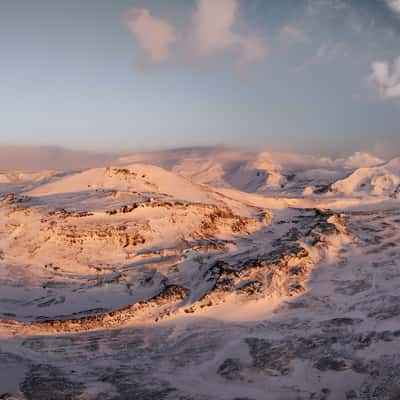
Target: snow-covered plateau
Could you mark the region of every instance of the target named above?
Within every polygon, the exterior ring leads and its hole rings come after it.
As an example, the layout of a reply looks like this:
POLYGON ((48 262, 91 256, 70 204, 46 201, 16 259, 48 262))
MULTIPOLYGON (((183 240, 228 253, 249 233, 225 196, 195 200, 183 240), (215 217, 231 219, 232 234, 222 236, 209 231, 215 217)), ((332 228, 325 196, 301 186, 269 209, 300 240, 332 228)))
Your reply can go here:
POLYGON ((339 160, 323 157, 232 149, 204 148, 132 154, 93 169, 0 172, 0 399, 39 400, 346 400, 400 400, 400 159, 382 160, 363 152, 339 160))

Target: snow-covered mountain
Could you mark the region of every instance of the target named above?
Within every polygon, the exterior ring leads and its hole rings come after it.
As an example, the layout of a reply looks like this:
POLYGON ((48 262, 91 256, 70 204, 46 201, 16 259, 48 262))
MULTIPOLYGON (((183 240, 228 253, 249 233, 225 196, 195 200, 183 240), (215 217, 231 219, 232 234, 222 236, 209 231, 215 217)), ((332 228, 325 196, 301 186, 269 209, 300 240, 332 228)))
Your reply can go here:
POLYGON ((353 194, 360 194, 377 196, 400 197, 400 158, 395 158, 389 162, 378 166, 360 168, 345 179, 335 182, 332 186, 333 191, 339 192, 346 195, 353 194))
MULTIPOLYGON (((91 169, 76 173, 62 174, 27 191, 7 194, 1 200, 0 214, 4 225, 0 233, 3 262, 13 265, 12 271, 5 272, 6 276, 29 266, 31 287, 24 287, 25 296, 19 317, 31 319, 42 317, 42 307, 34 302, 27 306, 36 296, 53 305, 47 308, 47 315, 72 315, 80 312, 86 298, 93 288, 91 308, 113 309, 132 303, 132 287, 136 284, 138 268, 129 267, 144 259, 159 258, 158 254, 169 253, 174 263, 194 247, 197 253, 215 247, 233 246, 235 236, 253 234, 271 221, 268 210, 237 201, 156 166, 136 164, 125 168, 113 167, 91 169), (55 279, 59 285, 71 285, 55 298, 46 296, 55 279), (123 286, 117 285, 112 306, 108 301, 114 284, 123 275, 123 286), (72 296, 72 291, 81 280, 87 284, 87 290, 82 286, 78 293, 72 296), (128 284, 132 272, 135 284, 128 284)), ((154 286, 147 285, 151 295, 158 291, 166 279, 162 267, 154 286)), ((144 288, 140 300, 146 299, 147 292, 144 288)), ((36 181, 37 175, 31 175, 32 180, 36 181)))
POLYGON ((387 163, 360 152, 348 159, 333 160, 319 157, 236 150, 206 149, 135 154, 110 165, 72 171, 12 172, 0 174, 0 398, 24 400, 52 399, 113 400, 119 399, 262 400, 300 399, 395 399, 400 378, 400 337, 397 324, 400 313, 398 290, 400 283, 399 243, 400 199, 398 195, 400 162, 398 158, 387 163))
POLYGON ((367 153, 357 152, 347 158, 332 159, 325 157, 263 151, 232 149, 205 149, 188 149, 176 150, 153 153, 140 153, 122 157, 119 161, 122 165, 132 162, 143 162, 157 165, 190 178, 196 182, 218 188, 231 188, 250 193, 256 193, 268 195, 294 196, 325 192, 329 189, 331 184, 346 177, 360 167, 372 167, 383 163, 384 161, 367 153))

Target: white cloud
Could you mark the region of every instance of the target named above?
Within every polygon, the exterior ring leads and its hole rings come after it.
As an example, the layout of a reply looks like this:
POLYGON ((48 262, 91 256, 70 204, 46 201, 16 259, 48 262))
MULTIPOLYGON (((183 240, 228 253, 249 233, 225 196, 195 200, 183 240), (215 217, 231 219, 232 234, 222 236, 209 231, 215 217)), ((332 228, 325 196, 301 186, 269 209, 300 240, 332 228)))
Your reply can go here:
POLYGON ((197 0, 195 11, 192 18, 195 55, 199 57, 207 57, 215 55, 231 50, 236 50, 239 54, 238 64, 248 64, 257 62, 263 59, 266 54, 266 47, 261 38, 255 34, 241 33, 234 30, 239 20, 239 4, 237 0, 197 0))
POLYGON ((372 154, 365 152, 355 152, 355 153, 344 160, 337 160, 337 162, 340 162, 346 166, 354 168, 371 167, 381 164, 385 162, 386 161, 380 158, 379 158, 372 154))
POLYGON ((249 35, 251 36, 241 37, 238 43, 241 48, 241 53, 239 61, 239 64, 252 64, 260 61, 266 57, 267 53, 267 48, 259 37, 249 35))
POLYGON ((198 0, 196 9, 193 16, 193 26, 197 52, 201 55, 208 55, 231 46, 235 39, 231 29, 236 19, 238 11, 238 4, 232 0, 198 0))
POLYGON ((400 13, 400 0, 385 0, 387 5, 394 11, 400 13))
POLYGON ((343 0, 306 0, 306 13, 311 16, 315 16, 319 15, 323 12, 326 12, 327 10, 334 11, 341 11, 345 10, 349 8, 349 4, 348 4, 343 0))
POLYGON ((133 8, 127 14, 127 27, 134 37, 146 60, 152 63, 162 63, 176 58, 171 45, 175 45, 176 54, 181 54, 185 48, 192 59, 211 58, 228 52, 237 55, 237 62, 239 66, 251 64, 261 61, 266 55, 267 51, 263 40, 257 35, 248 31, 244 33, 236 31, 237 24, 243 27, 243 21, 240 21, 239 4, 238 0, 196 0, 196 5, 191 18, 191 23, 187 31, 179 34, 174 25, 165 19, 153 16, 147 8, 133 8))
POLYGON ((394 62, 391 67, 388 62, 384 61, 379 61, 373 62, 371 66, 372 72, 370 75, 369 80, 378 90, 380 94, 383 98, 393 98, 400 97, 400 56, 394 62))
POLYGON ((288 25, 283 26, 279 32, 279 38, 280 42, 281 42, 288 46, 292 45, 308 43, 310 40, 309 36, 302 30, 293 25, 288 24, 288 25))
POLYGON ((351 55, 351 50, 345 42, 338 42, 334 43, 322 43, 315 53, 315 54, 308 58, 294 70, 297 72, 301 72, 305 71, 307 67, 314 66, 330 64, 337 63, 335 64, 342 63, 348 60, 351 55))
POLYGON ((335 60, 342 60, 350 55, 350 50, 345 42, 338 42, 336 43, 326 43, 321 45, 318 49, 316 53, 313 58, 313 62, 317 64, 327 62, 331 62, 335 60))
POLYGON ((141 8, 135 8, 130 10, 127 16, 127 24, 128 28, 135 38, 137 43, 147 60, 152 63, 161 63, 172 59, 171 45, 175 43, 177 39, 174 26, 170 24, 167 20, 153 16, 147 9, 141 8))

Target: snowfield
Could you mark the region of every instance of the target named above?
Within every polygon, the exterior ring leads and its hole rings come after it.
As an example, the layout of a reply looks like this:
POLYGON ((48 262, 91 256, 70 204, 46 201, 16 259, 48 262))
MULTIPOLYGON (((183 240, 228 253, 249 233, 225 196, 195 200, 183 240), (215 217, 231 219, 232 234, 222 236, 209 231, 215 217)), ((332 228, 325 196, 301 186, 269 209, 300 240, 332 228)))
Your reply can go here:
POLYGON ((0 399, 55 400, 62 399, 137 400, 312 400, 361 399, 392 400, 400 398, 400 158, 386 162, 363 152, 338 160, 313 156, 212 148, 134 154, 116 160, 111 164, 77 171, 5 172, 0 175, 0 399))

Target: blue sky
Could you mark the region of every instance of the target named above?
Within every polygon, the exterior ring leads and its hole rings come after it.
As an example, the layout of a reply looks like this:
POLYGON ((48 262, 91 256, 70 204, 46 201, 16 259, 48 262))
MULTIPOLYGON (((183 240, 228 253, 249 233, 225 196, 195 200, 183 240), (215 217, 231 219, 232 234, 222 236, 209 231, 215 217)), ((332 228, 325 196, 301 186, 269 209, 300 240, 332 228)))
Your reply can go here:
POLYGON ((0 84, 0 144, 56 145, 89 150, 132 150, 204 145, 234 145, 337 154, 363 150, 379 153, 400 153, 400 62, 396 62, 400 54, 400 0, 84 0, 13 0, 0 4, 0 21, 1 77, 0 84))

